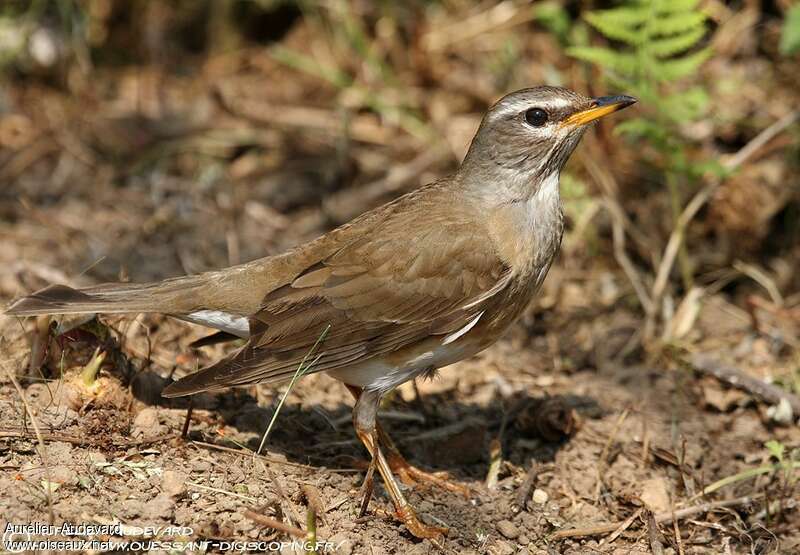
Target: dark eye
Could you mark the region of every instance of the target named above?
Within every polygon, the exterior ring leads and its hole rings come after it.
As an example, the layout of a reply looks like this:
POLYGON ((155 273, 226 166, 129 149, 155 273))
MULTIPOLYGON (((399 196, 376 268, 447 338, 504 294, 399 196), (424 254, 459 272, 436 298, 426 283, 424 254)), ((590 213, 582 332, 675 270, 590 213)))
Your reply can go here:
POLYGON ((540 108, 531 108, 525 112, 525 119, 528 124, 534 127, 541 127, 546 123, 548 119, 548 115, 546 111, 540 108))

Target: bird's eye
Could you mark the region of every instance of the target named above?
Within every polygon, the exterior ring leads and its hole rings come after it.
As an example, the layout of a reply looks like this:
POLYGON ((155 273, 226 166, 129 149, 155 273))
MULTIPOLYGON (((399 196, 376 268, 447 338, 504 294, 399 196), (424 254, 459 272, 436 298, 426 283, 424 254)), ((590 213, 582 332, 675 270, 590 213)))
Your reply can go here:
POLYGON ((546 123, 548 119, 548 115, 546 111, 540 108, 530 108, 525 113, 525 119, 528 124, 534 127, 541 127, 546 123))

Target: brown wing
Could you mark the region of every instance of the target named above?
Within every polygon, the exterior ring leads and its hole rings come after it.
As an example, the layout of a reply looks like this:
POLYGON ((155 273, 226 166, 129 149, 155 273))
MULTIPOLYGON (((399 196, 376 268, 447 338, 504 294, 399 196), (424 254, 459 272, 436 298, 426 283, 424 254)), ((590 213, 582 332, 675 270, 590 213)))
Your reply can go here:
POLYGON ((461 328, 482 311, 482 305, 506 285, 509 275, 508 268, 496 254, 489 238, 450 213, 436 217, 437 211, 447 208, 434 205, 426 215, 422 229, 414 229, 415 221, 393 217, 367 229, 320 261, 310 266, 290 283, 273 291, 264 299, 263 308, 251 318, 251 339, 233 357, 185 378, 170 386, 163 394, 170 396, 184 395, 199 391, 291 377, 317 341, 325 334, 313 357, 319 357, 311 372, 337 369, 414 344, 433 334, 447 334, 461 328))

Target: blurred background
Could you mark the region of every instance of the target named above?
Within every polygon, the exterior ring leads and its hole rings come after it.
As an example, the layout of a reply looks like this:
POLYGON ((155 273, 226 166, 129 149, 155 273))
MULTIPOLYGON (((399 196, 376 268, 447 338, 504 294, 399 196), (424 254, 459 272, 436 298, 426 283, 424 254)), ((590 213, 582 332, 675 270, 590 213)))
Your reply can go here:
MULTIPOLYGON (((697 370, 688 403, 725 416, 746 407, 749 398, 720 388, 712 374, 730 383, 744 375, 776 386, 759 413, 767 428, 739 432, 731 446, 756 436, 749 457, 780 427, 797 419, 800 372, 800 5, 790 0, 664 0, 497 2, 457 0, 394 2, 377 1, 175 0, 170 2, 109 0, 4 0, 0 5, 0 294, 3 301, 54 282, 78 285, 117 280, 151 280, 229 265, 280 252, 457 168, 486 108, 508 91, 539 84, 562 85, 592 96, 624 92, 641 99, 635 107, 602 122, 586 136, 561 177, 568 226, 562 250, 541 293, 511 337, 510 346, 542 355, 541 370, 602 372, 634 366, 675 370, 673 388, 684 391, 684 369, 697 370)), ((154 363, 170 368, 181 330, 153 342, 154 363)), ((614 374, 617 385, 650 378, 614 374)), ((780 436, 787 446, 799 446, 797 434, 780 436)), ((673 435, 683 407, 671 411, 673 435)), ((150 316, 150 330, 168 325, 150 316)))
POLYGON ((800 317, 800 241, 800 131, 796 123, 800 74, 800 8, 788 1, 574 2, 304 2, 261 0, 138 2, 108 0, 8 1, 0 5, 0 199, 2 295, 11 296, 62 277, 93 280, 146 280, 233 264, 284 250, 389 199, 453 170, 460 161, 485 109, 507 91, 538 84, 563 85, 593 96, 616 91, 640 97, 640 105, 591 132, 562 178, 569 224, 560 268, 586 277, 605 306, 624 305, 646 323, 627 346, 629 352, 686 339, 710 298, 756 317, 766 310, 775 340, 797 347, 796 329, 784 329, 783 316, 800 317))

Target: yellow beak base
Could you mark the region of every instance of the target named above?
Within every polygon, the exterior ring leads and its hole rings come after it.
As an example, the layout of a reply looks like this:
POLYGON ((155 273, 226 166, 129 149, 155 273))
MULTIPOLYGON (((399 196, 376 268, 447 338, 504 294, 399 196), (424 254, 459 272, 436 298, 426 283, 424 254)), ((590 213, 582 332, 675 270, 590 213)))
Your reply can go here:
POLYGON ((627 107, 637 102, 636 98, 624 95, 611 96, 601 97, 593 99, 592 104, 589 108, 575 113, 563 120, 561 126, 583 126, 593 121, 627 107))

